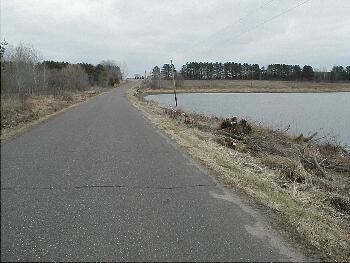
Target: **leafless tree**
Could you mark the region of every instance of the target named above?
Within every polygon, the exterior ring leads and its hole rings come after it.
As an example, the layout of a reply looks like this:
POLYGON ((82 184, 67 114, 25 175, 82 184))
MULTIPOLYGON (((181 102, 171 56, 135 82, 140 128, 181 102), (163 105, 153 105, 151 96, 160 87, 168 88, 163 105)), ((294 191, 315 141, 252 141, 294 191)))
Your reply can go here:
POLYGON ((63 90, 83 90, 87 88, 89 84, 88 77, 85 71, 78 65, 68 65, 68 66, 62 69, 62 73, 64 81, 63 84, 63 90))
POLYGON ((121 72, 121 76, 124 81, 126 79, 128 75, 128 71, 127 64, 124 60, 123 63, 122 61, 119 67, 121 72))
POLYGON ((32 94, 38 87, 38 70, 37 65, 40 60, 40 56, 38 52, 30 45, 25 45, 24 43, 20 43, 19 45, 15 47, 11 46, 7 49, 4 55, 4 67, 2 70, 2 77, 4 77, 4 81, 2 81, 2 91, 11 93, 24 94, 32 94))
MULTIPOLYGON (((52 61, 41 62, 41 55, 30 45, 22 43, 14 47, 12 45, 5 49, 5 44, 1 43, 1 95, 14 96, 34 95, 43 94, 52 94, 57 95, 62 94, 67 91, 79 91, 84 90, 95 84, 102 86, 112 86, 118 83, 122 77, 122 73, 119 66, 113 61, 109 60, 103 61, 95 67, 93 65, 83 64, 56 63, 52 61), (89 82, 89 73, 92 81, 89 82)), ((123 66, 123 73, 126 77, 126 64, 124 61, 123 66)))
POLYGON ((104 86, 112 86, 115 84, 119 83, 119 80, 122 79, 122 74, 119 66, 117 66, 116 62, 112 60, 105 60, 107 61, 103 61, 99 64, 103 65, 104 69, 104 71, 100 77, 101 78, 100 81, 103 87, 104 86))

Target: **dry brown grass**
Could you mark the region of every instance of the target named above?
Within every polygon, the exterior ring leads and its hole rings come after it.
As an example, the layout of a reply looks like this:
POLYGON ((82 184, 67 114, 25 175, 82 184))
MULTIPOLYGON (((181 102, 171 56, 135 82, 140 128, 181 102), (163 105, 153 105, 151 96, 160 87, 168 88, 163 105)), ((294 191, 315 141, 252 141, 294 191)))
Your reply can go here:
POLYGON ((287 229, 294 229, 301 238, 311 245, 327 260, 350 261, 350 173, 350 154, 340 146, 328 144, 318 144, 310 140, 303 138, 296 139, 283 132, 251 124, 251 130, 243 131, 242 127, 228 124, 233 120, 223 120, 219 118, 181 112, 176 112, 163 108, 152 102, 148 102, 143 99, 143 90, 128 94, 129 99, 140 109, 144 112, 146 116, 180 145, 194 158, 213 170, 213 174, 226 185, 241 189, 248 195, 280 215, 287 229))
POLYGON ((59 112, 69 108, 97 95, 110 90, 110 88, 103 88, 95 87, 94 89, 80 92, 65 92, 61 95, 57 96, 49 95, 15 97, 1 97, 1 140, 5 140, 37 124, 51 116, 59 112))

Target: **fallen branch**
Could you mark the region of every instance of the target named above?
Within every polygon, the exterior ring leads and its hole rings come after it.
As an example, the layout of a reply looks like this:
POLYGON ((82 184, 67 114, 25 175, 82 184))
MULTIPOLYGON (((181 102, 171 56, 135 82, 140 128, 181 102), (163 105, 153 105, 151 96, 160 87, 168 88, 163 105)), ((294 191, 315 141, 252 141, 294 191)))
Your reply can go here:
POLYGON ((328 169, 332 169, 338 172, 350 172, 350 167, 343 166, 331 165, 326 166, 320 165, 323 167, 328 169))
POLYGON ((325 169, 324 171, 318 162, 316 156, 314 156, 313 161, 315 165, 315 166, 317 169, 322 175, 322 176, 326 176, 326 174, 325 169))
POLYGON ((230 138, 242 141, 244 141, 246 138, 242 136, 235 135, 231 133, 225 132, 220 132, 227 137, 231 137, 230 138))
POLYGON ((318 133, 317 132, 313 133, 311 136, 307 137, 303 137, 305 136, 301 133, 297 138, 293 139, 298 142, 308 142, 314 138, 318 133))
MULTIPOLYGON (((316 161, 323 171, 326 173, 324 169, 328 169, 333 170, 339 172, 350 172, 350 167, 346 166, 338 165, 326 164, 324 163, 326 159, 319 163, 318 163, 316 159, 316 161)), ((301 159, 303 162, 316 167, 317 169, 317 166, 315 162, 315 158, 310 161, 310 159, 306 158, 301 158, 301 159)))
POLYGON ((304 142, 307 142, 313 139, 318 133, 316 132, 311 135, 311 136, 304 138, 304 142))

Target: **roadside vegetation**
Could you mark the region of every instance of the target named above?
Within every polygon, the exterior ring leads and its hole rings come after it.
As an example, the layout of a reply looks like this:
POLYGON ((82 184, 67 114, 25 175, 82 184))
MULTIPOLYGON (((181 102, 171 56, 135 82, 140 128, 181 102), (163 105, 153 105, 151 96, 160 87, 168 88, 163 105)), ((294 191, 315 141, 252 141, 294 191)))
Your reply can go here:
POLYGON ((239 188, 256 201, 271 209, 279 216, 285 228, 297 234, 296 240, 300 238, 315 249, 316 253, 322 256, 324 260, 341 261, 350 261, 350 152, 340 145, 336 145, 326 140, 319 141, 316 134, 308 137, 288 135, 287 130, 276 130, 269 127, 254 124, 233 116, 229 119, 225 119, 183 112, 179 109, 175 110, 164 108, 151 101, 147 101, 143 98, 152 90, 146 81, 144 86, 136 90, 129 92, 128 97, 135 106, 144 112, 147 117, 181 146, 195 159, 202 163, 212 170, 219 180, 228 186, 239 188))
POLYGON ((83 101, 104 91, 119 84, 123 76, 119 66, 114 61, 103 61, 99 64, 95 66, 91 64, 84 63, 72 64, 67 62, 41 61, 40 54, 33 46, 21 43, 16 46, 10 46, 5 42, 1 42, 1 140, 5 139, 30 126, 43 118, 79 102, 83 101))

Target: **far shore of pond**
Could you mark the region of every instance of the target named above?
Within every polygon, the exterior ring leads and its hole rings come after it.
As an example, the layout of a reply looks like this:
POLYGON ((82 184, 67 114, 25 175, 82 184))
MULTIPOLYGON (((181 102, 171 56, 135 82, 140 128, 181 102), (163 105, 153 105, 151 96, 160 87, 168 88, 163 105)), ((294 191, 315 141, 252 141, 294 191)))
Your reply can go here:
MULTIPOLYGON (((280 81, 276 80, 272 81, 264 80, 176 80, 176 92, 179 93, 313 93, 346 92, 350 92, 350 82, 321 82, 299 81, 280 81)), ((148 79, 143 82, 144 94, 165 94, 174 92, 173 83, 171 80, 150 80, 148 79)))
MULTIPOLYGON (((306 87, 300 88, 289 88, 291 87, 285 88, 286 87, 280 88, 269 88, 253 87, 249 87, 241 88, 243 87, 221 88, 222 87, 216 88, 176 88, 176 93, 322 93, 345 92, 350 92, 350 85, 347 87, 342 86, 340 87, 329 87, 313 88, 315 87, 310 88, 306 87)), ((147 88, 149 89, 144 89, 144 93, 148 95, 167 94, 174 93, 174 89, 172 88, 153 89, 147 88)))

